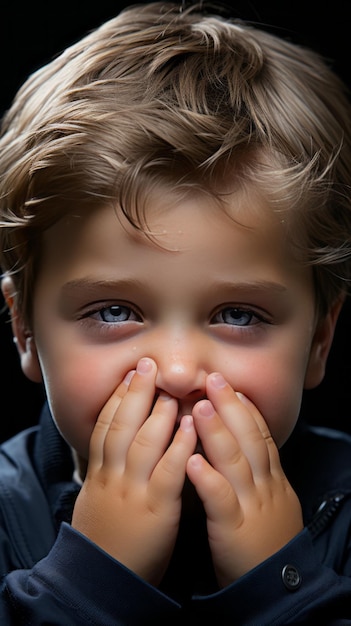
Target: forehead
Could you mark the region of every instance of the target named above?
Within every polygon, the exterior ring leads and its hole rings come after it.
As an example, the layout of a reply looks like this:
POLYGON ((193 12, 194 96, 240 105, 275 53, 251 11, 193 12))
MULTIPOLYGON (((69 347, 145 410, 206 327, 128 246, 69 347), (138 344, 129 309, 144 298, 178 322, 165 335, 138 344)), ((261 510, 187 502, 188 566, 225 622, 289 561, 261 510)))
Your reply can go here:
POLYGON ((187 247, 194 244, 194 233, 210 236, 214 235, 212 229, 219 230, 225 223, 228 236, 234 235, 239 230, 250 238, 259 232, 263 237, 276 229, 276 237, 285 238, 284 230, 280 228, 282 222, 264 199, 254 192, 232 192, 225 190, 222 194, 214 195, 194 189, 183 193, 178 190, 173 191, 169 186, 161 186, 148 191, 146 198, 142 199, 141 206, 128 207, 127 211, 116 205, 102 205, 92 208, 74 208, 44 233, 43 241, 45 253, 49 253, 57 241, 63 243, 58 248, 65 255, 69 246, 75 244, 78 240, 82 243, 88 237, 98 242, 103 239, 107 241, 119 231, 119 237, 176 250, 182 240, 187 247), (106 224, 106 216, 110 214, 112 230, 106 224))
POLYGON ((118 207, 104 206, 88 212, 77 211, 64 218, 45 234, 44 241, 42 272, 54 274, 97 274, 121 272, 148 275, 148 280, 160 274, 167 267, 168 272, 202 272, 205 276, 226 273, 242 280, 249 273, 264 274, 263 267, 275 268, 278 275, 283 266, 286 271, 303 274, 302 268, 295 262, 287 242, 284 225, 268 204, 255 193, 227 193, 221 202, 209 195, 194 193, 181 197, 167 189, 149 194, 145 208, 144 230, 139 230, 130 223, 118 207))

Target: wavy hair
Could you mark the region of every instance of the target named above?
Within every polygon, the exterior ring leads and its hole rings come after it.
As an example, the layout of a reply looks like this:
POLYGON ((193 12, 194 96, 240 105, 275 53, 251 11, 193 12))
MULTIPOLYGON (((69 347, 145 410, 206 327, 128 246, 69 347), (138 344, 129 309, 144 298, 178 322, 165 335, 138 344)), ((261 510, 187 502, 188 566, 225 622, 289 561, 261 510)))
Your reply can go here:
POLYGON ((292 245, 301 262, 313 265, 318 305, 322 314, 349 285, 351 248, 351 141, 349 100, 342 83, 318 54, 252 25, 205 12, 195 6, 183 10, 179 4, 158 2, 129 8, 90 33, 27 79, 3 119, 0 143, 0 264, 4 272, 13 273, 19 306, 30 324, 33 288, 41 260, 41 239, 44 232, 77 206, 89 209, 110 203, 121 209, 135 227, 147 231, 147 195, 160 182, 183 194, 195 189, 220 199, 222 182, 232 189, 255 185, 269 200, 273 210, 281 214, 292 245))

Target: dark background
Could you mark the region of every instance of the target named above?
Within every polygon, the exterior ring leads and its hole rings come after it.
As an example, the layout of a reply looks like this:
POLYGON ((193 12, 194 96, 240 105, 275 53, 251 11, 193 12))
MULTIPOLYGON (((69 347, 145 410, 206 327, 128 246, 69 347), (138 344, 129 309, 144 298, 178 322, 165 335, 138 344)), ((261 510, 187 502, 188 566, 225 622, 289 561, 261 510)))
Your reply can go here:
MULTIPOLYGON (((100 0, 96 3, 76 2, 63 0, 56 3, 20 3, 7 0, 2 6, 0 12, 0 116, 8 108, 17 90, 28 75, 90 30, 112 17, 131 2, 100 0)), ((313 48, 325 57, 347 85, 351 87, 351 68, 350 20, 348 16, 349 0, 324 3, 293 1, 279 1, 261 2, 257 0, 249 2, 227 2, 232 15, 263 26, 284 37, 313 48)), ((305 395, 303 411, 313 423, 328 424, 351 432, 350 404, 351 394, 351 368, 349 362, 351 342, 350 318, 351 306, 347 302, 338 325, 335 341, 330 357, 325 380, 319 388, 305 395)), ((0 440, 35 422, 43 399, 41 387, 26 380, 20 370, 18 359, 12 340, 7 314, 3 312, 0 316, 1 389, 0 430, 0 440)))

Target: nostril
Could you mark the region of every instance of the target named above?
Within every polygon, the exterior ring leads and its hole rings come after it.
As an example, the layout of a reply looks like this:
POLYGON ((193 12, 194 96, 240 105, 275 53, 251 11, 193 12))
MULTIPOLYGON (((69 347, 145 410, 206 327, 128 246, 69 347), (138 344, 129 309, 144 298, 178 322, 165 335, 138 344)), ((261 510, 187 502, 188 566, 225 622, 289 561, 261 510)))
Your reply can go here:
POLYGON ((198 389, 198 390, 194 390, 193 392, 187 394, 186 397, 187 399, 191 401, 196 402, 203 399, 206 399, 205 389, 198 389))
POLYGON ((182 400, 186 399, 190 401, 194 402, 202 398, 206 393, 206 381, 207 375, 205 370, 199 365, 197 360, 192 361, 183 359, 183 363, 178 359, 177 364, 172 360, 166 359, 158 365, 158 371, 156 379, 156 387, 158 391, 164 391, 178 400, 182 400))
POLYGON ((176 390, 172 393, 169 389, 164 389, 161 387, 157 387, 155 396, 154 403, 159 395, 166 392, 167 394, 172 395, 175 399, 180 400, 186 400, 194 403, 200 400, 208 398, 207 397, 204 389, 197 389, 190 392, 184 392, 180 389, 176 390))

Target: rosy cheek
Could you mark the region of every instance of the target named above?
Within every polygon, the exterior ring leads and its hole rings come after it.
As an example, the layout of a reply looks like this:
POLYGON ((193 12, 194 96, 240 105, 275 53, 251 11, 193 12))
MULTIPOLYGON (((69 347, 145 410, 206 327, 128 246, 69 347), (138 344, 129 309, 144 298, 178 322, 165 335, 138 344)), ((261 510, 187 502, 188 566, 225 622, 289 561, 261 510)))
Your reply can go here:
POLYGON ((67 424, 77 422, 81 425, 84 423, 90 424, 94 424, 101 409, 108 398, 110 389, 106 381, 83 368, 84 367, 76 367, 72 364, 56 370, 60 375, 55 374, 55 367, 46 368, 44 381, 49 402, 59 427, 64 420, 67 424))
POLYGON ((275 389, 272 389, 272 394, 263 398, 260 410, 277 445, 281 447, 289 437, 296 424, 299 415, 302 395, 302 388, 293 385, 286 385, 281 380, 281 384, 277 384, 275 389))
POLYGON ((295 425, 299 415, 302 393, 302 386, 298 376, 294 383, 294 376, 285 375, 285 367, 278 374, 275 368, 267 367, 267 362, 258 360, 250 367, 242 368, 237 372, 232 374, 233 386, 237 391, 241 391, 256 407, 264 418, 273 437, 279 447, 285 442, 295 425))

